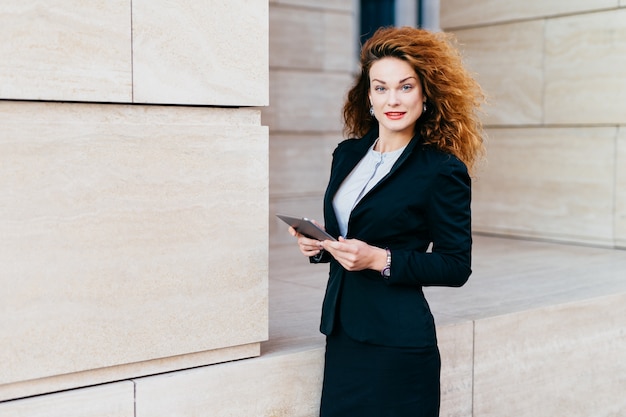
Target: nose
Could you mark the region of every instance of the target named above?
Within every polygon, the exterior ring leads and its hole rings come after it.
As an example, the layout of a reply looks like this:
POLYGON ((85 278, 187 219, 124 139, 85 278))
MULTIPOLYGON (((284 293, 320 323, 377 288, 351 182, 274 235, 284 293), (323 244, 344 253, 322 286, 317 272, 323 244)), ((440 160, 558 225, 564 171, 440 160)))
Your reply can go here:
POLYGON ((398 105, 400 101, 399 98, 398 94, 394 89, 390 90, 388 98, 388 104, 392 106, 394 106, 398 105))

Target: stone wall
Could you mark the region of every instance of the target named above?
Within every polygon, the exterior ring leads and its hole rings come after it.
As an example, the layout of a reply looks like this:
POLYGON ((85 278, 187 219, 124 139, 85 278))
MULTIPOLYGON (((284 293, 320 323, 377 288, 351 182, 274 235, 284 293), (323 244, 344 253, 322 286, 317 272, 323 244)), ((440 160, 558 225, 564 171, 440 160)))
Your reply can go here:
MULTIPOLYGON (((0 3, 0 221, 0 364, 0 401, 259 355, 261 343, 268 335, 268 130, 261 123, 259 106, 268 105, 268 3, 264 0, 217 2, 146 0, 27 0, 10 0, 0 3)), ((96 407, 106 407, 105 396, 117 404, 118 394, 132 410, 132 382, 75 393, 96 407)))
POLYGON ((516 237, 526 237, 604 246, 626 248, 626 104, 626 78, 622 69, 626 63, 626 2, 615 0, 544 1, 540 0, 513 3, 496 0, 484 0, 468 3, 461 0, 441 1, 441 25, 444 30, 454 32, 461 42, 469 64, 488 94, 490 102, 485 119, 488 135, 488 159, 475 185, 474 206, 474 227, 476 231, 516 237))
POLYGON ((341 110, 345 96, 351 83, 356 57, 355 15, 352 0, 331 1, 281 0, 270 0, 270 107, 263 109, 263 123, 268 125, 270 130, 270 241, 272 245, 291 242, 286 225, 273 216, 278 212, 322 220, 322 198, 328 179, 332 151, 342 138, 341 110))

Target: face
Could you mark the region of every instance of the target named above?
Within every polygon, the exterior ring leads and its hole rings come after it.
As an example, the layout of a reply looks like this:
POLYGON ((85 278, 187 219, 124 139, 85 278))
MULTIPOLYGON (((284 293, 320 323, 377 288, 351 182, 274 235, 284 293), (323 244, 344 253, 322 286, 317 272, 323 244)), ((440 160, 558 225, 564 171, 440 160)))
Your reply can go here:
POLYGON ((426 100, 422 93, 421 83, 415 71, 406 61, 391 57, 386 57, 375 62, 371 67, 369 72, 370 82, 369 98, 374 110, 374 114, 379 123, 379 135, 400 135, 412 137, 414 133, 414 129, 416 122, 423 112, 423 104, 426 100))

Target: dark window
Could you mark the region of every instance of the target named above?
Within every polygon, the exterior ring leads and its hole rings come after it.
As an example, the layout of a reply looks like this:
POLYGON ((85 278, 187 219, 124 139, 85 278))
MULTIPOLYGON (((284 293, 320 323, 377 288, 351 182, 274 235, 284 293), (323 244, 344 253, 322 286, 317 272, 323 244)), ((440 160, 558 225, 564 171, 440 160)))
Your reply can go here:
POLYGON ((363 43, 372 36, 377 29, 384 26, 391 26, 395 25, 395 0, 360 0, 360 43, 363 43))

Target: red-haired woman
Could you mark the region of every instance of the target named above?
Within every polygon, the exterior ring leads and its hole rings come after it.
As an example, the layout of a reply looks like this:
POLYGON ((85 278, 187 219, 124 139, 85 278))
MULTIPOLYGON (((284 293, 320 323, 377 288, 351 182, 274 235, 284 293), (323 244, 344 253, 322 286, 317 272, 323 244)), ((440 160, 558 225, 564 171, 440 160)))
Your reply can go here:
POLYGON ((324 198, 325 229, 338 241, 308 239, 290 227, 290 233, 297 237, 300 251, 314 263, 330 262, 329 278, 322 310, 321 330, 327 337, 320 417, 435 417, 439 415, 440 391, 440 359, 433 318, 422 290, 424 286, 462 286, 471 274, 471 171, 483 151, 482 127, 477 113, 483 97, 480 87, 464 67, 460 54, 450 35, 407 27, 380 29, 363 45, 361 53, 361 72, 348 94, 343 111, 346 135, 351 138, 340 143, 334 151, 329 183, 324 198))

